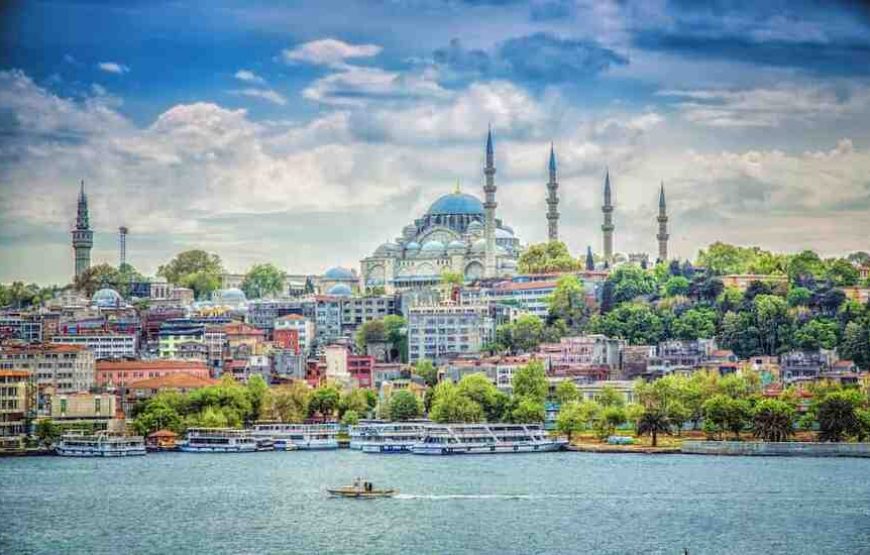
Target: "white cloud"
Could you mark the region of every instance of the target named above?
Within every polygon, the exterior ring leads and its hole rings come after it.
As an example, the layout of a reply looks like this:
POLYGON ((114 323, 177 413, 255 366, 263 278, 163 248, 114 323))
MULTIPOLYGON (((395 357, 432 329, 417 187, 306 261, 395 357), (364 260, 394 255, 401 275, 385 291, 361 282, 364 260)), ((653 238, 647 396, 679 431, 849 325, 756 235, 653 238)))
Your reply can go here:
POLYGON ((373 44, 351 44, 332 38, 328 38, 305 43, 292 49, 286 49, 282 51, 282 57, 284 61, 289 63, 298 62, 305 62, 320 65, 333 65, 340 64, 349 59, 374 57, 382 51, 381 47, 373 44))
POLYGON ((115 74, 123 74, 128 72, 131 70, 128 66, 114 62, 101 62, 96 65, 102 71, 115 74))
POLYGON ((403 73, 387 71, 379 68, 344 65, 338 71, 317 80, 303 91, 303 96, 310 100, 332 105, 357 106, 365 104, 371 100, 380 100, 397 101, 430 97, 442 97, 448 94, 431 75, 425 72, 419 73, 403 73))
POLYGON ((234 75, 235 78, 241 81, 250 83, 259 84, 264 84, 266 80, 251 71, 246 69, 239 69, 234 75))
POLYGON ((246 89, 233 90, 232 93, 236 94, 264 100, 282 106, 287 104, 287 99, 277 92, 271 89, 245 88, 246 89))

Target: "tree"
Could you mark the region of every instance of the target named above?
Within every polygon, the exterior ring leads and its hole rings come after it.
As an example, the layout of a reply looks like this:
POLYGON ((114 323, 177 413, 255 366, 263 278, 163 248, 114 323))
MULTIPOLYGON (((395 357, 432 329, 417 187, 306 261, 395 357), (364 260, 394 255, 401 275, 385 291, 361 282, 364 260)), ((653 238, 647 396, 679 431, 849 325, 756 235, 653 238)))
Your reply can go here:
POLYGON ((759 335, 761 349, 764 355, 775 355, 785 348, 791 333, 791 327, 792 323, 785 300, 775 295, 758 295, 753 302, 753 311, 759 335))
POLYGON ((270 420, 276 420, 280 422, 301 423, 306 419, 309 413, 309 404, 311 396, 311 390, 304 381, 296 381, 289 385, 276 387, 268 391, 264 400, 263 417, 270 420))
POLYGON ((669 278, 663 286, 663 292, 665 296, 671 297, 681 295, 687 295, 689 291, 690 281, 681 275, 677 275, 669 278))
POLYGON ((388 315, 383 318, 383 322, 386 335, 386 339, 392 346, 390 356, 390 360, 398 360, 402 362, 407 362, 408 351, 406 322, 404 318, 398 315, 388 315))
POLYGON ((573 433, 579 432, 585 430, 591 416, 584 404, 575 400, 571 400, 562 405, 556 419, 556 430, 566 435, 570 444, 573 433))
POLYGON ((345 412, 342 418, 341 423, 345 426, 353 426, 358 425, 360 418, 357 412, 353 410, 348 410, 350 411, 345 412))
POLYGON ((603 407, 607 408, 611 407, 622 408, 625 404, 625 397, 611 385, 605 385, 596 397, 596 402, 603 407))
POLYGON ((394 392, 390 397, 389 405, 390 417, 392 421, 405 421, 415 419, 420 417, 422 413, 422 404, 414 394, 408 391, 402 390, 394 392))
POLYGON ((438 382, 438 370, 431 361, 424 359, 420 359, 412 368, 412 373, 421 377, 428 387, 434 387, 438 382))
POLYGON ((260 374, 255 374, 249 378, 245 388, 246 394, 250 401, 251 409, 250 419, 254 421, 259 420, 265 397, 268 390, 268 386, 264 378, 260 374))
POLYGON ((716 426, 719 431, 729 431, 733 433, 736 439, 739 439, 740 431, 746 426, 747 422, 751 415, 751 408, 747 401, 740 399, 734 399, 724 395, 720 394, 713 397, 704 403, 704 416, 705 420, 709 420, 716 426))
POLYGON ((520 351, 527 352, 536 349, 541 342, 544 329, 543 323, 539 317, 531 314, 522 314, 511 324, 511 334, 513 346, 520 351))
POLYGON ((714 337, 716 330, 716 321, 717 317, 716 313, 713 309, 702 307, 698 307, 686 311, 676 318, 672 325, 673 336, 679 339, 686 340, 695 340, 701 338, 708 339, 714 337))
POLYGON ((787 296, 787 303, 792 307, 809 305, 812 298, 812 292, 808 289, 804 287, 791 287, 787 296))
POLYGON ((36 436, 41 444, 49 446, 57 441, 61 435, 61 427, 53 423, 51 419, 46 418, 37 420, 35 432, 36 436))
POLYGON ((542 403, 546 400, 549 390, 549 385, 543 363, 537 360, 533 360, 517 369, 514 374, 512 380, 512 387, 513 395, 518 398, 528 398, 542 403))
POLYGON ((809 250, 805 250, 791 258, 788 264, 787 273, 792 283, 800 284, 824 277, 826 269, 824 263, 815 252, 809 250))
POLYGON ((851 360, 860 368, 864 370, 870 369, 870 326, 853 321, 846 324, 842 341, 839 346, 838 353, 842 358, 851 360))
POLYGON ((764 399, 757 404, 753 411, 753 435, 763 441, 776 442, 786 441, 794 432, 795 409, 787 403, 777 399, 764 399))
POLYGON ((845 259, 840 258, 828 261, 825 276, 826 279, 836 286, 853 286, 857 285, 860 279, 860 274, 858 269, 849 261, 845 259))
POLYGON ((352 411, 359 415, 366 415, 377 405, 377 397, 373 391, 365 389, 355 389, 348 392, 342 393, 338 407, 339 415, 344 415, 347 411, 352 411))
POLYGON ((331 417, 338 407, 340 400, 340 392, 335 386, 328 386, 315 389, 311 397, 309 404, 309 415, 319 414, 325 418, 331 417))
POLYGON ((734 246, 726 243, 717 242, 710 245, 707 250, 700 250, 694 264, 705 268, 714 275, 738 274, 746 273, 757 257, 758 249, 734 246))
POLYGON ((609 313, 594 317, 590 320, 588 328, 592 332, 625 339, 632 345, 646 345, 657 344, 663 336, 664 330, 662 319, 648 304, 634 303, 623 303, 609 313))
POLYGON ((744 359, 762 352, 760 344, 760 334, 753 315, 747 312, 727 312, 723 317, 719 339, 719 343, 725 348, 732 350, 739 358, 744 359))
POLYGON ((819 426, 819 441, 839 442, 849 436, 862 434, 862 428, 861 423, 856 412, 857 400, 853 393, 844 391, 834 391, 827 394, 818 406, 816 413, 819 426))
POLYGON ((792 343, 795 348, 807 350, 832 349, 837 346, 839 327, 836 321, 825 318, 817 318, 812 320, 795 330, 792 343))
POLYGON ((286 273, 270 263, 265 264, 257 264, 251 267, 246 274, 242 283, 241 288, 248 298, 254 298, 269 297, 280 294, 283 290, 286 277, 286 273))
POLYGON ((221 277, 223 270, 221 259, 215 254, 211 254, 201 250, 189 250, 178 254, 174 259, 167 264, 160 266, 157 273, 171 283, 176 285, 193 289, 197 298, 205 298, 220 287, 221 277))
POLYGON ((464 282, 463 273, 449 270, 445 270, 441 272, 441 284, 451 290, 455 287, 461 287, 464 282))
POLYGON ((548 300, 549 321, 559 320, 563 321, 569 329, 574 330, 578 329, 585 324, 589 314, 589 309, 585 299, 585 292, 582 281, 572 275, 566 275, 559 278, 553 293, 548 300))
POLYGON ((511 418, 513 422, 520 423, 541 423, 545 420, 546 414, 544 403, 531 397, 522 397, 519 401, 511 413, 511 418))
POLYGON ((656 407, 645 407, 636 423, 636 431, 638 435, 650 435, 652 447, 656 447, 659 434, 670 434, 670 422, 666 413, 663 409, 656 407))
POLYGON ((75 277, 74 285, 77 290, 90 298, 98 289, 107 288, 117 289, 122 280, 119 271, 114 267, 106 263, 102 263, 88 268, 83 272, 75 277))
POLYGON ((559 382, 555 389, 555 395, 560 405, 565 405, 573 401, 577 401, 579 397, 577 388, 573 381, 569 380, 566 380, 559 382))
POLYGON ((657 288, 655 278, 652 273, 633 265, 624 265, 616 269, 607 279, 613 286, 613 299, 616 304, 631 301, 641 296, 651 295, 656 292, 657 288))
POLYGON ((484 373, 475 373, 464 376, 457 385, 457 389, 461 395, 465 396, 480 405, 487 421, 498 421, 502 419, 505 408, 507 404, 507 399, 496 387, 484 373))
POLYGON ((385 322, 381 319, 376 319, 365 322, 359 326, 356 332, 355 339, 358 350, 364 354, 369 343, 382 343, 387 341, 387 332, 385 322))
POLYGON ((446 381, 438 384, 433 391, 433 398, 429 415, 431 420, 441 423, 460 422, 480 422, 484 416, 482 407, 477 403, 461 393, 453 383, 446 381))
POLYGON ((564 243, 557 241, 551 241, 546 243, 537 244, 528 246, 521 254, 518 261, 519 272, 525 274, 533 274, 572 271, 582 268, 580 262, 572 257, 564 243))
POLYGON ((625 409, 621 406, 604 406, 595 419, 595 426, 596 434, 599 439, 604 439, 614 434, 618 427, 625 423, 627 417, 625 409))

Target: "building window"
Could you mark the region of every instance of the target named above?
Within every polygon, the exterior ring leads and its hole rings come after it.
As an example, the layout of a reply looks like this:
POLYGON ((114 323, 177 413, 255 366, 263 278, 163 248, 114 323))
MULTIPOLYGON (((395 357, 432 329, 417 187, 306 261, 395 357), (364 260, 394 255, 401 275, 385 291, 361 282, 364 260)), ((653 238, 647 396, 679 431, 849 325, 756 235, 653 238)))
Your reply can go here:
POLYGON ((94 402, 95 414, 100 414, 101 412, 101 398, 95 398, 94 402))

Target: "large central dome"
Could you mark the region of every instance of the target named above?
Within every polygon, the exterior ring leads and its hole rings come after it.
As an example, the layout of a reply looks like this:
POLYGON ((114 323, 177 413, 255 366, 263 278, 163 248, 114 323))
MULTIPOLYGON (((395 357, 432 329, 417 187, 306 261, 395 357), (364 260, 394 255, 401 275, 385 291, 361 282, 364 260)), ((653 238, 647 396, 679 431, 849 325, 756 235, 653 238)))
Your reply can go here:
POLYGON ((441 197, 432 204, 426 214, 433 215, 484 215, 484 206, 479 199, 469 194, 455 192, 441 197))

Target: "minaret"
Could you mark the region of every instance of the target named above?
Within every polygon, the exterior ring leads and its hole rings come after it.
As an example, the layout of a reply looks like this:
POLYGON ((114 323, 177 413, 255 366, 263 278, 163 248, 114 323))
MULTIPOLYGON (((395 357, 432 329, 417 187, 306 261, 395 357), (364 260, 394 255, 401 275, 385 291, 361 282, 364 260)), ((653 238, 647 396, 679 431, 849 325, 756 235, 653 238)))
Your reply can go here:
POLYGON ((587 246, 586 261, 585 263, 587 271, 594 271, 595 269, 594 259, 592 251, 591 246, 587 246))
POLYGON ((496 186, 494 182, 494 176, 496 172, 494 164, 494 153, 492 140, 491 127, 488 131, 486 145, 486 161, 484 170, 485 178, 485 187, 484 185, 485 199, 484 205, 485 213, 485 272, 484 277, 489 278, 496 277, 495 234, 495 210, 497 206, 495 199, 496 186))
POLYGON ((76 225, 74 230, 72 230, 72 244, 75 254, 75 276, 78 277, 90 267, 90 252, 93 245, 93 234, 89 224, 87 197, 84 190, 84 181, 82 180, 78 201, 76 225))
POLYGON ((558 241, 559 237, 558 230, 558 222, 559 218, 558 207, 559 200, 557 195, 558 185, 556 174, 556 161, 553 144, 551 142, 551 148, 549 162, 549 181, 547 184, 548 195, 547 200, 548 209, 547 213, 548 227, 548 237, 549 241, 558 241))
POLYGON ((612 262, 613 250, 613 235, 614 227, 612 219, 612 215, 614 208, 612 204, 611 188, 609 176, 609 170, 607 170, 604 188, 604 203, 602 207, 604 222, 601 228, 603 233, 603 244, 604 250, 603 255, 605 264, 609 266, 612 262))
POLYGON ((659 262, 667 262, 668 258, 668 243, 669 235, 667 229, 668 216, 667 215, 665 195, 664 186, 662 181, 660 192, 659 203, 659 214, 657 218, 658 224, 658 232, 657 236, 658 242, 658 256, 659 262))

